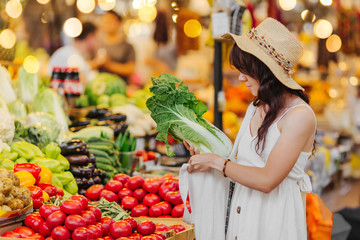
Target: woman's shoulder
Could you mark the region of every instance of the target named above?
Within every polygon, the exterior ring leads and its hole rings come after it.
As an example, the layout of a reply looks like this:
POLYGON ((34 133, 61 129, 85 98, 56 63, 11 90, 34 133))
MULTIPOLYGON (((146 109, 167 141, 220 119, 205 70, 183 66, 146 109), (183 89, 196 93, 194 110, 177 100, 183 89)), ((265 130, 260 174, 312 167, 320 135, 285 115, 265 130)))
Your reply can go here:
POLYGON ((316 116, 314 112, 310 106, 306 103, 300 103, 302 104, 297 104, 291 107, 284 117, 281 120, 281 125, 285 127, 287 126, 289 127, 304 128, 312 130, 310 129, 315 129, 316 127, 316 116))

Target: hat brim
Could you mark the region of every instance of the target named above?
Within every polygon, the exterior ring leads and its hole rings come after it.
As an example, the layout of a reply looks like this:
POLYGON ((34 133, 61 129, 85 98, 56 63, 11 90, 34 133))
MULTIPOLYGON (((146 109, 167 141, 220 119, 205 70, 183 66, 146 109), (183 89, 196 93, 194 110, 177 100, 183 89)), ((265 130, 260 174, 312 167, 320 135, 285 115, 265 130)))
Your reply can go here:
POLYGON ((269 55, 256 44, 256 42, 252 40, 248 37, 243 35, 239 36, 231 33, 227 33, 221 36, 222 38, 230 40, 234 40, 238 47, 242 50, 253 55, 263 62, 272 72, 282 84, 291 89, 305 91, 296 81, 292 79, 290 74, 281 66, 269 55))

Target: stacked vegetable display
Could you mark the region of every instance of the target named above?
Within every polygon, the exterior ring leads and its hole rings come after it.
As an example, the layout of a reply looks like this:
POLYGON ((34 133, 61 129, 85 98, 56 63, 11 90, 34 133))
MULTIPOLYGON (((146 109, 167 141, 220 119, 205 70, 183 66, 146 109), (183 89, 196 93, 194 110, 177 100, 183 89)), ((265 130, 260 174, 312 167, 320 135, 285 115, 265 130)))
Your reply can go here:
MULTIPOLYGON (((100 185, 93 185, 86 191, 86 195, 90 200, 97 201, 102 197, 111 202, 118 202, 126 210, 131 211, 131 216, 134 217, 148 216, 153 217, 183 217, 184 207, 179 191, 178 179, 169 174, 161 178, 160 177, 154 178, 144 179, 140 176, 129 177, 127 174, 118 174, 104 186, 100 185)), ((187 208, 190 209, 190 205, 187 200, 187 208)))
POLYGON ((70 163, 70 171, 75 177, 74 182, 77 186, 80 194, 84 194, 87 188, 95 184, 100 184, 106 178, 106 173, 100 169, 95 168, 98 166, 96 157, 89 151, 88 147, 84 141, 77 139, 76 139, 60 144, 61 152, 70 163))

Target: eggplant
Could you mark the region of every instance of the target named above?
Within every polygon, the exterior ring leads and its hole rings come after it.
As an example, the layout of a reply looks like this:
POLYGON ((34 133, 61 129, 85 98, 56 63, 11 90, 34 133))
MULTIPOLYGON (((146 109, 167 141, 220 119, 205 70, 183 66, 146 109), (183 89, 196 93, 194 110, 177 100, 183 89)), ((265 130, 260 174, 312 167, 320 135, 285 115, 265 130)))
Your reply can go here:
POLYGON ((107 175, 106 172, 100 169, 98 169, 99 173, 99 177, 102 179, 100 180, 104 180, 105 179, 107 175))
POLYGON ((70 172, 75 176, 73 177, 83 178, 81 177, 90 178, 93 176, 93 171, 94 171, 93 169, 86 166, 85 167, 81 167, 77 166, 76 167, 72 166, 74 167, 71 167, 70 172))
POLYGON ((118 114, 110 114, 112 115, 108 115, 101 118, 98 118, 99 121, 107 121, 109 120, 114 122, 117 123, 126 121, 126 115, 118 114))
POLYGON ((96 163, 96 159, 95 155, 91 154, 89 154, 90 163, 95 164, 96 163))
POLYGON ((88 156, 86 155, 71 155, 69 156, 65 156, 68 161, 69 161, 70 165, 83 166, 85 166, 89 164, 90 160, 88 156))
POLYGON ((80 195, 86 196, 86 189, 80 189, 79 192, 80 195))
POLYGON ((83 182, 82 178, 75 178, 76 184, 77 184, 79 189, 83 189, 87 187, 84 185, 84 180, 83 182))
POLYGON ((106 114, 110 112, 109 110, 105 109, 98 108, 94 108, 90 111, 89 111, 85 117, 88 118, 96 118, 96 119, 104 117, 106 114))
POLYGON ((95 168, 96 168, 94 164, 90 163, 86 166, 89 168, 93 170, 95 170, 95 168))
POLYGON ((101 184, 102 182, 101 178, 98 176, 93 178, 95 184, 101 184))
POLYGON ((59 146, 61 149, 61 154, 64 156, 72 155, 77 154, 85 154, 88 150, 85 142, 81 140, 75 139, 72 140, 68 142, 65 142, 59 145, 59 146))
POLYGON ((96 177, 100 175, 99 169, 95 168, 92 174, 93 177, 96 177))

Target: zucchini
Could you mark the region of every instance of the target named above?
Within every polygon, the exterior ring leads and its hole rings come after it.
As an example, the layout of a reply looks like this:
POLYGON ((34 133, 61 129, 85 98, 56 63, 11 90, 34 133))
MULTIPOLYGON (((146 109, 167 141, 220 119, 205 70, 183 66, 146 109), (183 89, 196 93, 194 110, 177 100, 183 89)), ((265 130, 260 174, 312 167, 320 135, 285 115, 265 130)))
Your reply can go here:
POLYGON ((97 157, 101 157, 108 158, 110 157, 106 151, 102 151, 95 149, 93 149, 89 148, 90 153, 96 156, 97 157))
POLYGON ((104 164, 108 164, 113 165, 113 163, 109 158, 97 157, 96 160, 96 164, 100 164, 98 163, 104 164))

